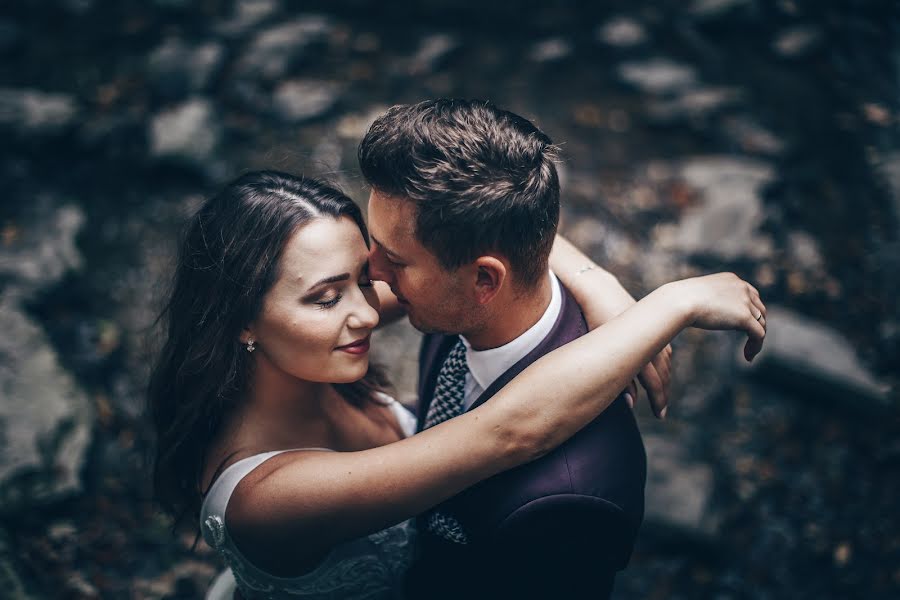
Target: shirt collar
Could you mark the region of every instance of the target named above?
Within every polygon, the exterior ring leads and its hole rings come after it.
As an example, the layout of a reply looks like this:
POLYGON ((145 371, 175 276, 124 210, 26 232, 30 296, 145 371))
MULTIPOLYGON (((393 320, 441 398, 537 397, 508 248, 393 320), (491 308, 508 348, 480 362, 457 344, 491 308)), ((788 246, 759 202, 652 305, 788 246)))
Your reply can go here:
POLYGON ((543 315, 535 324, 519 336, 506 344, 498 347, 485 350, 474 350, 465 338, 461 338, 467 349, 466 357, 467 365, 472 376, 481 388, 485 390, 499 377, 536 347, 547 335, 553 327, 561 310, 561 294, 559 282, 552 270, 549 274, 551 279, 551 300, 543 315))

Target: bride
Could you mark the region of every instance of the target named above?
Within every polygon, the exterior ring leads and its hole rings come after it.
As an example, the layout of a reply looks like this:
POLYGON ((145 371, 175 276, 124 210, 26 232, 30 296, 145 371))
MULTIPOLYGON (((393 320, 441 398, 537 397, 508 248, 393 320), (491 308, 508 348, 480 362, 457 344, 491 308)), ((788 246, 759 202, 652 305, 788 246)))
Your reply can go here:
POLYGON ((378 297, 367 272, 368 234, 359 208, 344 194, 316 180, 270 172, 244 174, 206 202, 194 216, 181 249, 168 305, 166 339, 150 378, 149 401, 158 440, 154 477, 158 497, 177 520, 200 517, 201 534, 231 568, 240 598, 397 598, 400 578, 409 561, 412 531, 409 519, 481 480, 546 454, 600 414, 643 368, 684 328, 736 329, 749 335, 744 355, 749 361, 762 347, 765 308, 754 288, 732 274, 718 274, 665 284, 613 320, 535 362, 483 405, 416 435, 414 417, 384 392, 385 380, 369 363, 369 335, 379 322, 378 297), (560 398, 557 384, 567 380, 566 395, 560 398), (545 402, 550 390, 558 400, 545 402))

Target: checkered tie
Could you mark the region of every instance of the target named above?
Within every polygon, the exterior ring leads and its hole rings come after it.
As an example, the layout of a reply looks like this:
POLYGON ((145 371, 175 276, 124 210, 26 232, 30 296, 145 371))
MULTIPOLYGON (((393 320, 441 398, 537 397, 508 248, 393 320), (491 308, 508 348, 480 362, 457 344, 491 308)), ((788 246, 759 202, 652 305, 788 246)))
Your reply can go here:
MULTIPOLYGON (((423 430, 427 429, 461 414, 463 408, 465 379, 468 368, 466 361, 466 348, 461 338, 452 349, 444 362, 438 375, 434 396, 427 413, 423 430)), ((425 523, 427 530, 454 543, 467 544, 468 539, 459 522, 454 518, 437 511, 431 511, 425 515, 425 523)))
POLYGON ((445 360, 438 375, 434 396, 425 419, 424 430, 461 414, 463 406, 465 378, 468 369, 466 361, 466 347, 460 338, 445 360))

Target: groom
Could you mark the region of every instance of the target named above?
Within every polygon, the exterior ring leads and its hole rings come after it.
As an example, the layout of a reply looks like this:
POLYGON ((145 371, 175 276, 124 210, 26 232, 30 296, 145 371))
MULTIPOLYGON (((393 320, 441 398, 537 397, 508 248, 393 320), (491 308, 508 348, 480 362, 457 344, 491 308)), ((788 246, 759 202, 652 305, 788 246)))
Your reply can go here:
MULTIPOLYGON (((374 122, 359 147, 360 168, 371 189, 368 210, 372 247, 370 265, 371 277, 388 283, 414 326, 425 333, 420 355, 419 426, 422 430, 481 405, 537 358, 587 332, 583 315, 572 297, 549 270, 548 259, 559 219, 559 185, 551 140, 526 119, 483 102, 440 99, 393 108, 374 122)), ((419 518, 418 556, 407 580, 409 598, 606 598, 611 593, 615 573, 627 565, 642 517, 646 468, 643 444, 632 413, 623 394, 594 421, 549 455, 470 487, 419 518)))

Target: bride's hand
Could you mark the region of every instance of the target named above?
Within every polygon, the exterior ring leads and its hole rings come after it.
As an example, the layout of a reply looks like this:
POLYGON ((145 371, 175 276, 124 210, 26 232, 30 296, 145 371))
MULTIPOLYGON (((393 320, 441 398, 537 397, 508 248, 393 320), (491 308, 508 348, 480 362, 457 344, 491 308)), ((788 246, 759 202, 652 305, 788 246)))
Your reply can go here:
POLYGON ((755 287, 731 273, 719 273, 673 282, 682 298, 689 302, 690 325, 696 327, 709 330, 734 330, 743 331, 749 336, 743 351, 745 359, 751 361, 761 350, 766 332, 766 309, 755 287))

